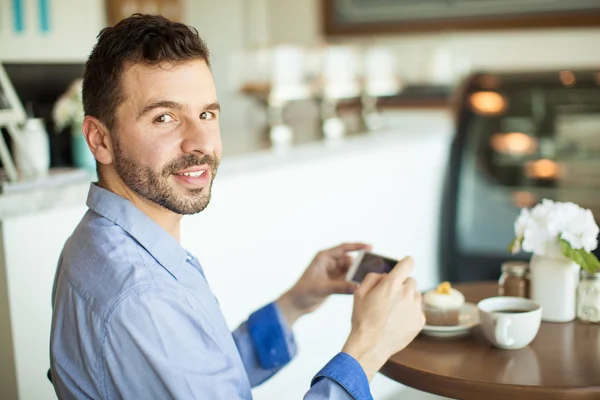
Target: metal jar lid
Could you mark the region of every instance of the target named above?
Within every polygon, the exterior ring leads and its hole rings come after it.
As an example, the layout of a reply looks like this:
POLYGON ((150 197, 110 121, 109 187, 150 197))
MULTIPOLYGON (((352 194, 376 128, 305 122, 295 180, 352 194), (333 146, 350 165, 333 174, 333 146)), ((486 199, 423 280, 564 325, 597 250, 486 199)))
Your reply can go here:
POLYGON ((502 272, 515 277, 524 277, 529 267, 529 263, 524 261, 507 261, 502 264, 502 272))

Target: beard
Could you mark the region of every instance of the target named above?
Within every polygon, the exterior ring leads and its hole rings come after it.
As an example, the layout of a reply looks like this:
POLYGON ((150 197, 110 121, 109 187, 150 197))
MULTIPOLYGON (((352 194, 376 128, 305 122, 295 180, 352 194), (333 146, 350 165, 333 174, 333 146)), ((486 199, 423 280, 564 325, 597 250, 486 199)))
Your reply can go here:
POLYGON ((158 171, 149 166, 143 165, 131 158, 124 155, 117 140, 114 144, 115 155, 114 164, 116 172, 128 188, 132 190, 141 197, 173 212, 182 215, 188 215, 201 212, 208 206, 211 196, 212 186, 219 164, 219 160, 216 156, 206 155, 201 156, 193 154, 187 154, 171 161, 166 164, 158 171), (198 189, 177 188, 169 180, 169 176, 178 171, 200 165, 205 165, 209 166, 210 180, 208 186, 198 189), (186 191, 181 194, 181 190, 186 191))

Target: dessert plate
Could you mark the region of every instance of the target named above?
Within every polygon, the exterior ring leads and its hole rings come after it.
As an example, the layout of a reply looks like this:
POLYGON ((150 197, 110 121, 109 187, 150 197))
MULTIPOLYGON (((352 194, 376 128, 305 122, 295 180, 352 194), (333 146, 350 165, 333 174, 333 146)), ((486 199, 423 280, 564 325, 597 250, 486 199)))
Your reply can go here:
POLYGON ((454 326, 439 326, 425 325, 421 333, 428 336, 437 337, 457 337, 466 336, 472 328, 479 324, 479 315, 477 307, 474 303, 467 302, 462 306, 459 318, 459 324, 454 326))

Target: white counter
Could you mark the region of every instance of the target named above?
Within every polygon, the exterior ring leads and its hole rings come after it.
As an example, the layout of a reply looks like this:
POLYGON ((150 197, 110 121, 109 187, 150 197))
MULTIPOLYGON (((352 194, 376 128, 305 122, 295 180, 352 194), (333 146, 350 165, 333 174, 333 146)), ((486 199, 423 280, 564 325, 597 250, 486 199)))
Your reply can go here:
MULTIPOLYGON (((362 240, 373 244, 376 251, 394 257, 411 254, 418 264, 415 273, 421 287, 430 287, 437 281, 436 251, 440 191, 451 133, 448 119, 438 116, 399 121, 393 131, 349 138, 333 146, 320 142, 297 147, 284 154, 266 151, 250 154, 224 157, 214 186, 211 204, 203 213, 185 218, 182 227, 182 241, 184 246, 199 257, 228 322, 233 328, 253 310, 272 300, 296 280, 318 250, 346 241, 362 240)), ((48 365, 48 343, 51 312, 50 295, 56 262, 63 244, 85 211, 86 190, 77 187, 68 197, 70 206, 58 206, 14 215, 2 214, 2 254, 0 266, 0 359, 13 361, 0 363, 0 398, 42 399, 54 399, 53 391, 45 376, 48 365)), ((342 347, 350 326, 351 298, 338 296, 331 299, 317 312, 300 320, 295 328, 300 350, 298 357, 276 377, 253 391, 257 400, 280 398, 301 399, 314 373, 342 347)), ((400 385, 379 376, 372 382, 375 398, 384 397, 400 389, 400 385)))

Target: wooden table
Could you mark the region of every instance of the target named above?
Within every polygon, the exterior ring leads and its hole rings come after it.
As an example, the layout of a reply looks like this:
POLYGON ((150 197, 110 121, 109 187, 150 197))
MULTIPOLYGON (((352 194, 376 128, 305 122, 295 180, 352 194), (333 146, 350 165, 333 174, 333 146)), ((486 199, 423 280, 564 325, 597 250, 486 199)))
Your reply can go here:
MULTIPOLYGON (((391 357, 380 372, 401 383, 420 390, 456 399, 473 400, 483 400, 508 399, 513 400, 600 399, 600 326, 596 324, 587 324, 575 321, 568 323, 542 323, 539 333, 530 345, 520 350, 502 350, 492 347, 486 339, 480 327, 474 328, 469 336, 457 339, 440 339, 419 335, 408 347, 391 357)), ((496 295, 498 285, 494 282, 455 285, 456 289, 460 290, 470 302, 476 303, 482 299, 496 295)))

